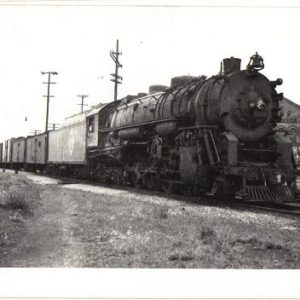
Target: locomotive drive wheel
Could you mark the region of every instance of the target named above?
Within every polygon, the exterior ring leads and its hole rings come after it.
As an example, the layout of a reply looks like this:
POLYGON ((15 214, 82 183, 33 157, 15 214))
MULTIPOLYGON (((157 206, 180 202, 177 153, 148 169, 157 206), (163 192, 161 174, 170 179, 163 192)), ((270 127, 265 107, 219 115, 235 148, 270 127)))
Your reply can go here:
POLYGON ((148 174, 146 174, 144 178, 145 186, 147 189, 152 190, 156 190, 158 185, 157 181, 156 174, 150 173, 148 174))
POLYGON ((171 182, 163 182, 162 185, 162 189, 165 193, 169 194, 173 192, 174 184, 171 182))

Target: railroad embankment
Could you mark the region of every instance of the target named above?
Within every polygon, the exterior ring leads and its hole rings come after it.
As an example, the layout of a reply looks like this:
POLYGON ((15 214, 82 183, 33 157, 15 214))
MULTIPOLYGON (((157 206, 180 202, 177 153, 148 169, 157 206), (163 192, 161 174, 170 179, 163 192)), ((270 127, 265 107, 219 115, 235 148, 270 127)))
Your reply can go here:
POLYGON ((92 186, 84 184, 69 184, 65 185, 49 184, 38 184, 23 175, 3 173, 0 177, 1 198, 0 203, 0 267, 91 267, 180 268, 300 268, 300 221, 296 218, 258 212, 240 211, 223 207, 201 206, 167 198, 159 194, 112 189, 108 187, 92 186))

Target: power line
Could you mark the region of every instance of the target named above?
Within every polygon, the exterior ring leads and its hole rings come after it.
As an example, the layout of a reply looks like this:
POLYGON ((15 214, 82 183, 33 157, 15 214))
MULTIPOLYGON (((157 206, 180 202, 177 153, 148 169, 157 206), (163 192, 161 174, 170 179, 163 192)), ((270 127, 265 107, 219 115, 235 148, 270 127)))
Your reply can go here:
POLYGON ((109 74, 114 78, 110 79, 110 80, 115 83, 114 86, 114 101, 116 101, 118 96, 117 97, 118 91, 118 84, 122 84, 123 77, 119 76, 118 71, 119 68, 122 68, 122 66, 119 61, 119 55, 122 55, 122 52, 119 52, 119 41, 117 38, 116 45, 116 51, 111 50, 110 53, 110 55, 112 59, 115 63, 115 73, 109 74))
POLYGON ((81 103, 76 105, 80 105, 81 107, 81 112, 83 112, 83 107, 85 106, 89 106, 86 104, 84 104, 84 99, 88 97, 88 95, 82 94, 83 95, 78 95, 76 96, 81 98, 81 103))

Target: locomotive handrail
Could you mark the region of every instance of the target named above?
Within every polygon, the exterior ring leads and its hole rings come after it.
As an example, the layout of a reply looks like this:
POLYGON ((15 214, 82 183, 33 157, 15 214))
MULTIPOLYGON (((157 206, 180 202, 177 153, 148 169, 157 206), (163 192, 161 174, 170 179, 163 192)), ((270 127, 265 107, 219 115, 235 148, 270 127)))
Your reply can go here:
POLYGON ((248 148, 241 148, 241 151, 247 151, 262 152, 276 152, 278 151, 274 149, 270 150, 272 149, 256 149, 252 148, 254 149, 248 148))
POLYGON ((107 128, 99 129, 99 132, 106 132, 119 130, 124 129, 135 127, 146 125, 149 125, 164 122, 174 121, 178 121, 180 119, 178 118, 169 118, 165 119, 155 120, 151 121, 142 123, 138 123, 130 125, 122 126, 121 127, 107 128))
POLYGON ((181 127, 178 128, 178 130, 185 130, 192 129, 205 128, 203 129, 208 128, 216 129, 219 127, 215 125, 194 125, 196 126, 181 127))

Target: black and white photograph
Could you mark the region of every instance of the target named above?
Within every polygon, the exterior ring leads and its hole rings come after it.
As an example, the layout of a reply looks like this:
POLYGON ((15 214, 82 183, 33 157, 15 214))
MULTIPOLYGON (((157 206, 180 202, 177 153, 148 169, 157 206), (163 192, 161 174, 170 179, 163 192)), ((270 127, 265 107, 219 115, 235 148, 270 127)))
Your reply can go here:
MULTIPOLYGON (((145 272, 151 273, 151 280, 170 282, 175 275, 172 297, 185 297, 173 291, 180 290, 181 279, 188 274, 190 284, 201 279, 210 283, 208 297, 228 297, 232 294, 221 294, 213 283, 214 273, 217 282, 240 280, 247 273, 247 284, 252 280, 271 292, 271 297, 289 296, 283 293, 275 294, 277 282, 296 282, 300 266, 300 74, 300 1, 224 1, 121 1, 21 0, 0 2, 0 93, 1 97, 0 120, 0 275, 6 278, 17 276, 33 281, 44 271, 51 272, 51 278, 63 280, 63 271, 97 273, 104 281, 113 278, 123 287, 123 281, 137 284, 145 272), (29 272, 37 272, 32 278, 29 272)), ((236 294, 240 297, 265 297, 254 289, 253 294, 236 294)), ((291 296, 300 298, 300 291, 293 286, 291 296)), ((111 297, 132 297, 124 292, 111 297)), ((142 295, 156 298, 148 284, 149 294, 142 295)), ((72 281, 75 290, 79 281, 72 281)), ((161 283, 153 286, 154 291, 161 283)))

